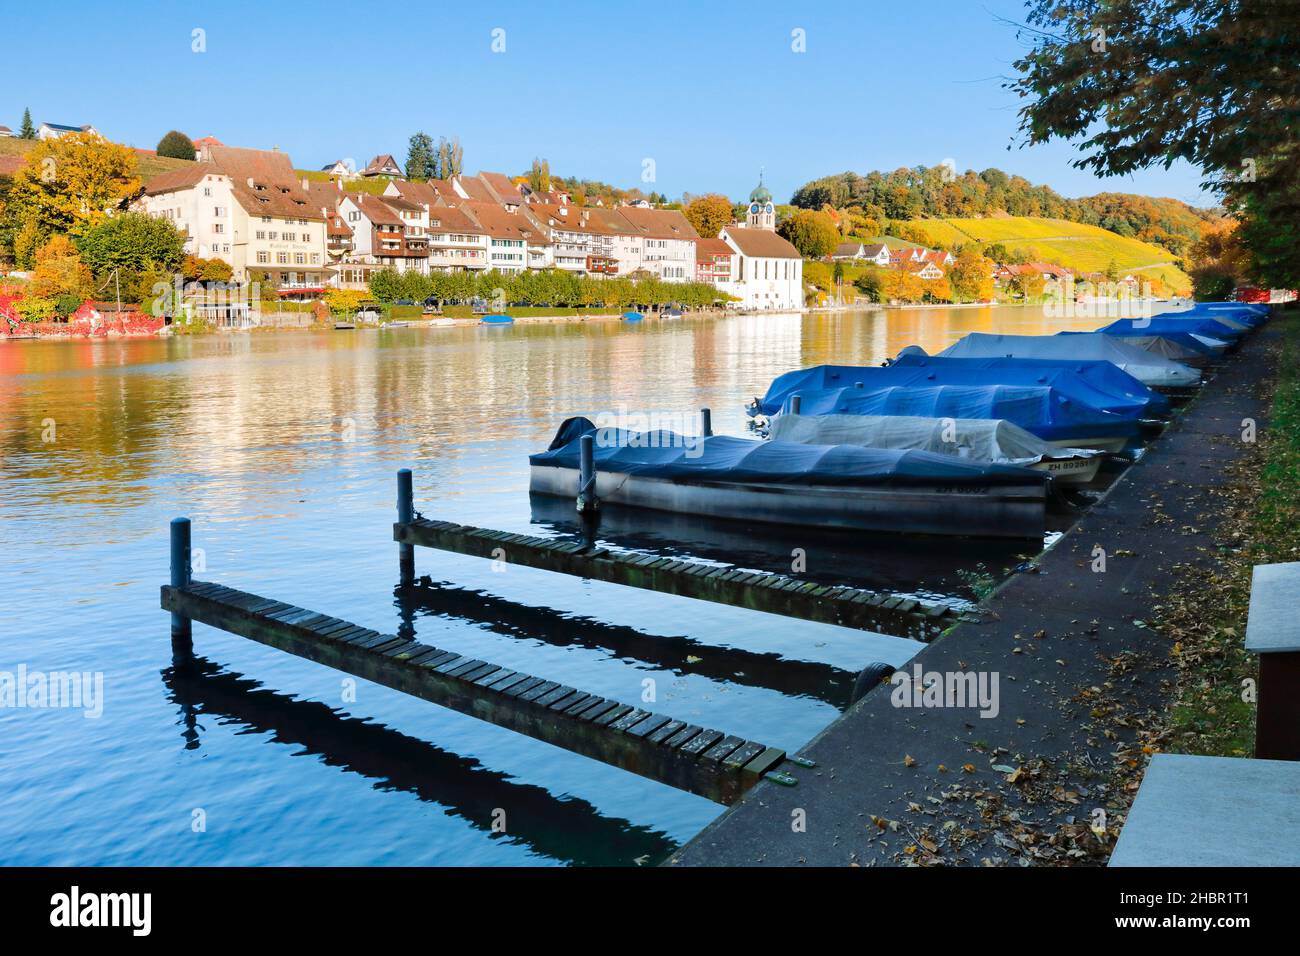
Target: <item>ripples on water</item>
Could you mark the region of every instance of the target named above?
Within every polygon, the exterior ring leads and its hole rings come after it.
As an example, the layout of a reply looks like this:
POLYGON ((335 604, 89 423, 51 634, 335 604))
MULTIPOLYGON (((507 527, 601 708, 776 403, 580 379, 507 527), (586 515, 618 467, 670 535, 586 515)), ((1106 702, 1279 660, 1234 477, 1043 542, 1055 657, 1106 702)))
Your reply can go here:
MULTIPOLYGON (((563 864, 658 862, 721 812, 713 803, 363 681, 344 705, 342 674, 202 625, 194 626, 201 674, 181 679, 171 671, 167 618, 158 608, 158 586, 167 579, 167 520, 188 514, 207 569, 200 576, 391 631, 408 615, 420 639, 616 698, 638 701, 645 677, 657 681, 657 711, 795 750, 837 716, 857 670, 872 659, 901 664, 913 650, 908 642, 517 568, 497 574, 482 560, 418 549, 416 570, 434 583, 396 599, 397 547, 391 542, 396 468, 413 467, 418 508, 426 515, 519 532, 571 532, 571 504, 529 503, 526 454, 545 446, 563 417, 609 411, 688 413, 709 405, 717 433, 745 434, 742 404, 785 370, 827 362, 875 364, 913 342, 935 351, 972 330, 1038 333, 1061 328, 1032 309, 940 309, 822 316, 776 316, 615 324, 558 324, 75 342, 0 342, 0 669, 102 671, 106 702, 99 720, 73 710, 0 710, 0 835, 7 864, 563 864), (506 833, 492 833, 493 812, 505 811, 506 833), (196 809, 206 816, 206 832, 192 832, 196 809)), ((886 536, 806 540, 798 531, 762 532, 671 518, 610 513, 604 532, 621 543, 781 570, 794 546, 808 550, 810 573, 900 591, 969 598, 958 573, 1017 562, 1014 546, 907 541, 886 536)))

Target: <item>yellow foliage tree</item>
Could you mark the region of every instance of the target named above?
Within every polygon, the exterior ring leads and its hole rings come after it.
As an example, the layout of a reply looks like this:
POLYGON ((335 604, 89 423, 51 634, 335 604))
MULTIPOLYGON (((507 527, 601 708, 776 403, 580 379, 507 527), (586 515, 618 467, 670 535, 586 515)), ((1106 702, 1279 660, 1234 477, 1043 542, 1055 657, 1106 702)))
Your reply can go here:
POLYGON ((33 250, 51 236, 67 234, 79 235, 100 222, 113 210, 135 195, 140 190, 140 181, 136 175, 136 155, 130 148, 109 142, 95 133, 82 132, 40 142, 27 153, 25 163, 15 174, 6 202, 5 215, 22 224, 24 229, 38 233, 42 242, 26 242, 22 250, 15 250, 20 266, 29 267, 33 250))
POLYGON ((72 241, 66 235, 55 235, 35 255, 35 266, 31 281, 31 291, 36 297, 57 298, 64 296, 75 296, 83 299, 90 296, 93 284, 90 271, 82 262, 72 241))
POLYGON ((992 275, 994 264, 975 249, 967 247, 960 252, 949 268, 947 276, 951 283, 952 291, 957 301, 967 302, 974 301, 988 301, 994 297, 994 285, 992 275))

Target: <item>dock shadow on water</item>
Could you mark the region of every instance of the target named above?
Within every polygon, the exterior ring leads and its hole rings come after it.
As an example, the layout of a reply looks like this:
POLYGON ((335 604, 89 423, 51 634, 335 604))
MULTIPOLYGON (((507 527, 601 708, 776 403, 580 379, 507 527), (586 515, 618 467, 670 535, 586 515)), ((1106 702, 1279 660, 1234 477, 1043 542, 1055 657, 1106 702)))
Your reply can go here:
MULTIPOLYGON (((518 781, 473 759, 316 701, 302 700, 265 688, 262 684, 203 657, 180 658, 161 673, 169 701, 180 710, 180 730, 186 751, 203 750, 205 719, 238 728, 239 732, 265 735, 275 744, 297 748, 293 755, 319 758, 326 766, 369 779, 377 790, 410 793, 490 837, 519 845, 540 856, 575 865, 622 865, 630 862, 659 863, 679 844, 661 831, 606 814, 579 797, 557 797, 543 787, 518 781), (510 807, 509 832, 497 831, 493 808, 510 807)), ((421 840, 418 830, 408 833, 408 839, 421 840)))

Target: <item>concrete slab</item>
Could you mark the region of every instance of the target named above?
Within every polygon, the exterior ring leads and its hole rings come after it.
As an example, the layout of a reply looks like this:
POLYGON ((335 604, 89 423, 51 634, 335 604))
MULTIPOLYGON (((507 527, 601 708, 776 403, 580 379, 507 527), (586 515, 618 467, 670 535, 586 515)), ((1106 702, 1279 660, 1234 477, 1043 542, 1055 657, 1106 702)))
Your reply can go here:
POLYGON ((1300 762, 1167 754, 1153 756, 1111 857, 1110 867, 1191 866, 1257 867, 1300 866, 1300 762))
POLYGON ((1300 602, 1300 562, 1276 564, 1259 565, 1254 568, 1245 643, 1245 648, 1254 653, 1300 652, 1300 616, 1295 612, 1300 602))

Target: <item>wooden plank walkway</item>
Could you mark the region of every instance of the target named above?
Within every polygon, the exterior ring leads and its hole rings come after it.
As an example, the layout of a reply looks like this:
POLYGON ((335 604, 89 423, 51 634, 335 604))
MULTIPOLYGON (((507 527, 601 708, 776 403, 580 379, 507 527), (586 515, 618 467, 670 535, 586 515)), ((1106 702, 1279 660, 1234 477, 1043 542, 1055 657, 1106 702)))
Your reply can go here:
POLYGON ((597 580, 813 621, 928 640, 958 621, 959 613, 950 607, 863 589, 824 585, 785 575, 754 572, 703 563, 608 549, 421 518, 394 524, 393 539, 402 544, 438 549, 597 580))
MULTIPOLYGON (((161 608, 395 689, 724 804, 733 803, 764 775, 775 771, 787 758, 782 750, 696 725, 408 639, 368 629, 344 620, 213 583, 192 582, 186 587, 162 586, 161 608)), ((784 783, 794 782, 787 774, 773 774, 784 783)))

